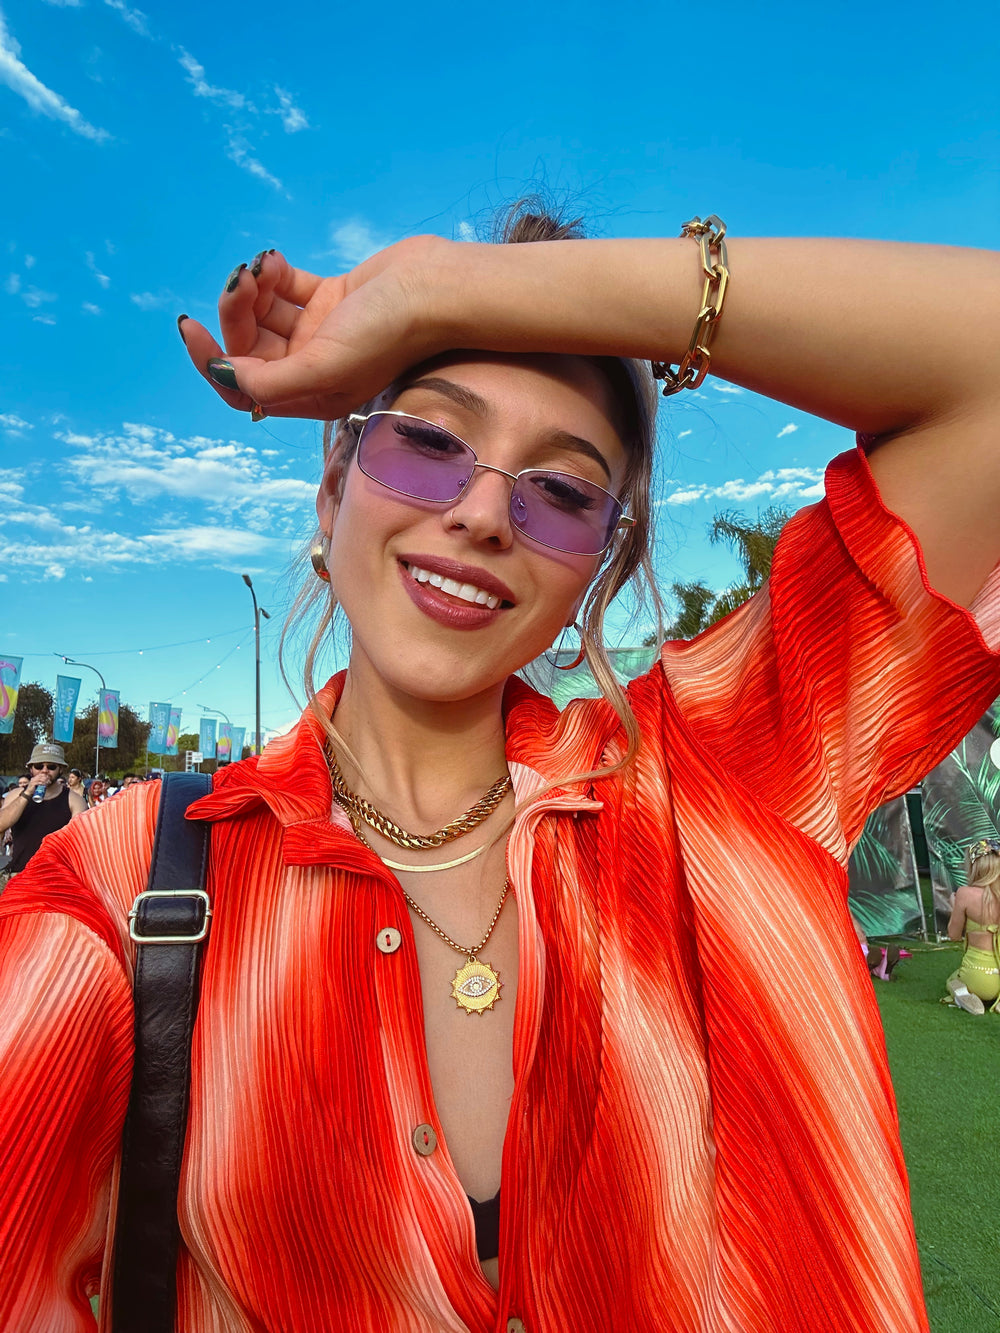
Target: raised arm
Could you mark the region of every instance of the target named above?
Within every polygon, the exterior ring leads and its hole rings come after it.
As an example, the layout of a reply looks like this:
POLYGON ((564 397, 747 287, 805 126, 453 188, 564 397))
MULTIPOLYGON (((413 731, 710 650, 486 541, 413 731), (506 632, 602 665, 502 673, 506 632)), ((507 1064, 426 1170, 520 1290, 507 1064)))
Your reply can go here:
MULTIPOLYGON (((921 541, 930 580, 940 593, 967 605, 1000 557, 1000 475, 993 438, 1000 413, 1000 264, 992 252, 869 241, 727 238, 732 279, 712 350, 712 374, 874 437, 872 464, 885 503, 912 527, 921 541)), ((454 347, 624 355, 676 362, 687 347, 702 291, 699 249, 689 239, 580 241, 491 246, 419 238, 388 248, 345 276, 320 281, 272 254, 239 275, 220 302, 220 319, 232 370, 220 373, 234 388, 220 390, 231 405, 248 411, 254 401, 271 414, 335 417, 377 393, 403 369, 428 356, 454 347)), ((181 330, 201 373, 220 348, 201 326, 185 320, 181 330)))

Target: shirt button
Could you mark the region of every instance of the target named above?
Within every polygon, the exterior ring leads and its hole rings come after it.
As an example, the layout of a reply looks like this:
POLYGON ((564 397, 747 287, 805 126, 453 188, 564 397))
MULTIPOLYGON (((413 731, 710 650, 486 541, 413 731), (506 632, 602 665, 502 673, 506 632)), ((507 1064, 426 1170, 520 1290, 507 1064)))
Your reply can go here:
POLYGON ((398 950, 402 941, 401 933, 397 929, 390 927, 380 929, 376 936, 377 949, 384 954, 392 954, 398 950))
POLYGON ((506 1329, 506 1333, 526 1333, 525 1325, 521 1319, 516 1317, 512 1317, 507 1320, 506 1329))
POLYGON ((421 1124, 414 1129, 411 1137, 414 1149, 421 1156, 430 1156, 437 1148, 437 1137, 433 1128, 428 1124, 421 1124))

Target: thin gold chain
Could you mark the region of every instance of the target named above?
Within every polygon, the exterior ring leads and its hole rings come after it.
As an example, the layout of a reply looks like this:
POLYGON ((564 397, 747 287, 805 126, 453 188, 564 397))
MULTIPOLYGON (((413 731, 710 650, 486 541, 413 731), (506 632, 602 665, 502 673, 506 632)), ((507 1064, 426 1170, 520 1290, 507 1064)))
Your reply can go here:
MULTIPOLYGON (((509 875, 505 880, 499 902, 483 939, 474 949, 467 949, 456 942, 432 919, 406 891, 402 889, 404 898, 410 908, 437 933, 440 938, 459 953, 469 958, 475 958, 488 942, 498 921, 510 889, 509 875)), ((355 833, 362 843, 374 851, 352 814, 348 811, 355 833)))
POLYGON ((511 788, 510 774, 502 775, 466 813, 433 833, 424 835, 410 833, 403 829, 371 803, 347 787, 333 751, 328 745, 326 753, 334 794, 337 800, 352 816, 356 816, 393 844, 411 850, 435 849, 473 830, 495 811, 511 788))
POLYGON ((498 921, 510 889, 509 878, 506 878, 498 904, 484 937, 474 949, 468 949, 455 942, 415 901, 412 897, 403 890, 404 898, 409 906, 425 923, 429 925, 444 942, 461 954, 469 958, 475 958, 488 942, 498 921))

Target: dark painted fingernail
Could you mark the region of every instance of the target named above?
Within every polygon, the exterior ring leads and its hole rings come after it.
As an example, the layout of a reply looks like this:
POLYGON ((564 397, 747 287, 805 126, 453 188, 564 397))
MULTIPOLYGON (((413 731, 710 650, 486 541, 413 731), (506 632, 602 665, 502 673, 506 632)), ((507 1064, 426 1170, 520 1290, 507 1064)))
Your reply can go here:
POLYGON ((250 268, 251 275, 255 278, 259 277, 262 269, 263 259, 269 251, 263 250, 255 255, 250 268))
POLYGON ((186 346, 186 341, 182 326, 183 322, 190 317, 186 314, 182 314, 177 317, 177 327, 180 335, 186 346))
POLYGON ((215 384, 232 391, 240 391, 235 372, 230 362, 221 358, 213 358, 208 361, 206 368, 209 376, 215 384))
POLYGON ((253 402, 251 410, 251 422, 258 423, 267 418, 267 413, 258 403, 253 402))
POLYGON ((242 263, 234 269, 227 279, 224 290, 228 294, 233 293, 237 288, 241 274, 247 267, 247 263, 242 263))

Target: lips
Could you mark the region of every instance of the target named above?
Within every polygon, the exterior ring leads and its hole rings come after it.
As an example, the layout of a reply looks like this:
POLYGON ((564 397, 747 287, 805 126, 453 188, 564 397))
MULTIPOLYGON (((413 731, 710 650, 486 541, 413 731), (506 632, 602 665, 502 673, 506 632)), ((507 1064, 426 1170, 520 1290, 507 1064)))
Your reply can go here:
POLYGON ((408 556, 400 559, 399 566, 403 587, 416 607, 438 623, 452 629, 470 630, 488 627, 515 603, 510 589, 494 576, 482 569, 431 556, 408 556))
MULTIPOLYGON (((432 576, 432 586, 440 586, 445 581, 462 589, 473 589, 472 597, 446 589, 450 594, 462 596, 463 600, 474 601, 476 592, 483 592, 489 597, 494 597, 509 607, 514 605, 517 600, 512 590, 496 576, 486 569, 427 554, 406 554, 399 558, 412 578, 413 571, 432 576)), ((428 579, 418 578, 420 582, 426 583, 428 579)))

